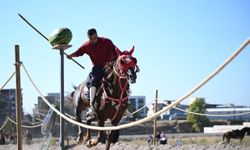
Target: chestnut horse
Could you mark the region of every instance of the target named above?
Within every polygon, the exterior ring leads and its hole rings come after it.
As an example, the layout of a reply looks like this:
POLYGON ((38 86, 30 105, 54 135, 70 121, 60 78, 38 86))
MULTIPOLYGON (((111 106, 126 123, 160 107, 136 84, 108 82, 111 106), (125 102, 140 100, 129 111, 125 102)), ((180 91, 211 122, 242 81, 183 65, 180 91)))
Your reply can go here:
MULTIPOLYGON (((137 65, 137 60, 132 55, 134 51, 134 46, 130 51, 126 51, 122 52, 120 50, 116 49, 118 56, 116 60, 107 64, 104 68, 104 77, 102 81, 102 85, 98 89, 95 100, 98 102, 94 104, 97 116, 93 119, 89 119, 86 115, 87 109, 89 105, 89 102, 84 95, 84 89, 86 89, 86 84, 85 82, 79 85, 74 92, 71 93, 70 99, 73 100, 76 112, 76 121, 82 122, 82 112, 84 113, 83 116, 87 120, 87 124, 90 125, 93 120, 97 120, 97 126, 103 127, 107 119, 110 119, 112 126, 117 126, 119 122, 123 116, 125 111, 128 107, 129 83, 135 83, 137 78, 137 72, 139 72, 139 69, 137 65)), ((83 142, 87 143, 87 147, 91 147, 96 145, 100 142, 105 143, 106 139, 104 131, 99 131, 97 139, 91 140, 91 136, 90 129, 87 129, 87 132, 84 138, 84 132, 83 128, 79 128, 79 132, 77 142, 79 144, 83 142)), ((107 143, 105 149, 109 149, 112 142, 118 140, 114 138, 119 131, 110 131, 107 136, 107 143)))

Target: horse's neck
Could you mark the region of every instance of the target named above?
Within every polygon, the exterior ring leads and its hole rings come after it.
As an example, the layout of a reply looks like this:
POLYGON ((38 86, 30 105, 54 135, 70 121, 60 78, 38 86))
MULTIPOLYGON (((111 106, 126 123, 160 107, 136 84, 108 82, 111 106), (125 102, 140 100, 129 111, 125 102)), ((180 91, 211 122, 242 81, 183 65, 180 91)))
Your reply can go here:
POLYGON ((108 73, 107 73, 106 84, 104 85, 105 87, 109 92, 108 92, 109 94, 114 96, 115 97, 120 97, 122 92, 123 88, 125 88, 123 95, 123 97, 127 96, 128 87, 129 85, 127 83, 127 79, 123 78, 125 79, 120 79, 118 75, 115 73, 113 69, 108 73), (121 84, 121 88, 120 86, 121 84), (119 83, 120 82, 122 83, 119 83))
POLYGON ((248 128, 243 128, 242 131, 244 133, 246 133, 248 130, 248 128))

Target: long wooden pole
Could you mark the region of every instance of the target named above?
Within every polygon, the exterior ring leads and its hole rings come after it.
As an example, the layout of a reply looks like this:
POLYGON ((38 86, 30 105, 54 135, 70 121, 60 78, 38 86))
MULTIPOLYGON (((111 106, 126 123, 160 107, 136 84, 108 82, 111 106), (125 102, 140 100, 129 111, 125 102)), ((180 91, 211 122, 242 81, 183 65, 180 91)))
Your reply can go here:
MULTIPOLYGON (((153 145, 156 145, 156 140, 157 126, 157 117, 155 117, 154 120, 153 135, 154 133, 153 140, 153 145)), ((156 90, 156 94, 154 108, 154 112, 157 112, 158 104, 158 90, 156 90)))
MULTIPOLYGON (((35 27, 25 18, 20 14, 18 12, 19 17, 25 22, 33 29, 47 41, 49 41, 49 39, 43 34, 35 27)), ((83 69, 85 69, 81 64, 72 58, 69 60, 72 60, 74 62, 83 69)), ((67 56, 69 55, 64 52, 63 53, 63 54, 67 56)))
POLYGON ((22 150, 22 130, 21 126, 22 114, 22 104, 21 100, 22 102, 21 93, 21 88, 20 71, 20 67, 21 63, 20 60, 19 45, 15 45, 15 60, 16 76, 16 118, 17 126, 16 124, 17 136, 17 142, 18 150, 22 150))

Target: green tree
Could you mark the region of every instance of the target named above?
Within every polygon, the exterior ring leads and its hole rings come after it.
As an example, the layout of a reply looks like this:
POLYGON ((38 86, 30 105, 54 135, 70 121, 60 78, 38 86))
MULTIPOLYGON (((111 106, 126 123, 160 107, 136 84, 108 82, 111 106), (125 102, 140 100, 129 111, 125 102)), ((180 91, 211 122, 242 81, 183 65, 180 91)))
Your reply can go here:
MULTIPOLYGON (((192 126, 194 130, 199 132, 203 131, 203 127, 208 126, 209 124, 209 120, 206 116, 202 116, 189 113, 188 114, 187 119, 190 123, 194 124, 192 126)), ((206 103, 204 98, 196 98, 189 106, 189 111, 199 113, 205 113, 206 108, 205 107, 206 103)))
POLYGON ((25 116, 24 114, 24 119, 30 122, 32 122, 33 118, 31 114, 26 114, 25 116))

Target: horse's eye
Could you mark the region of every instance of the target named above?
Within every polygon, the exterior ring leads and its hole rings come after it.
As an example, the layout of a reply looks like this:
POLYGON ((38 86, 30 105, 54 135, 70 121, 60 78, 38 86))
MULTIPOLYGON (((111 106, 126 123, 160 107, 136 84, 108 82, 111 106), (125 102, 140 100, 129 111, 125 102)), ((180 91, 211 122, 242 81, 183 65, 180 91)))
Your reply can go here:
POLYGON ((125 64, 124 60, 122 58, 120 62, 121 64, 125 64))

